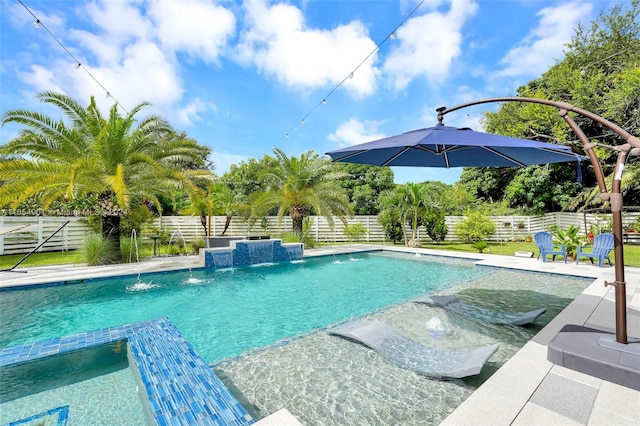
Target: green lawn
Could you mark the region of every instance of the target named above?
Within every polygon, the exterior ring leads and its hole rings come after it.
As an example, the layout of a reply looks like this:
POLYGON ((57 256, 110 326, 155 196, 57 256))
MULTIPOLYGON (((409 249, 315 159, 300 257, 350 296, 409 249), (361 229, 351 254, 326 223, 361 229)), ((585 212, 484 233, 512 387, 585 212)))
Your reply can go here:
MULTIPOLYGON (((73 251, 61 252, 51 252, 35 253, 20 264, 19 268, 41 266, 68 264, 79 264, 83 263, 81 252, 77 250, 73 251)), ((526 251, 533 252, 537 256, 537 248, 534 243, 520 242, 505 242, 503 243, 490 243, 488 248, 484 249, 483 253, 492 254, 507 255, 511 256, 517 251, 526 251)), ((457 252, 470 252, 477 253, 476 249, 472 248, 470 244, 454 242, 446 242, 441 244, 423 244, 422 248, 456 251, 457 252)), ((625 265, 629 266, 640 267, 640 245, 624 245, 625 265)), ((24 253, 17 255, 8 255, 0 256, 0 269, 6 269, 12 267, 24 257, 24 253)), ((140 247, 140 258, 151 256, 151 247, 140 247)), ((320 244, 323 245, 332 245, 333 243, 320 244)), ((610 256, 613 262, 613 252, 610 256)))

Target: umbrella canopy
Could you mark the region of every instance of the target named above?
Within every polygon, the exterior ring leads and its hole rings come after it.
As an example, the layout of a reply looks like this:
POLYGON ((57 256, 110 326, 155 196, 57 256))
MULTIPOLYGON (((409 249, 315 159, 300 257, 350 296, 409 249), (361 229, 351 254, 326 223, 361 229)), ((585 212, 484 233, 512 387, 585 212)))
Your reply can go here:
POLYGON ((492 166, 505 167, 516 166, 523 167, 536 164, 542 164, 580 160, 586 158, 573 153, 569 147, 530 140, 521 139, 474 131, 468 128, 455 128, 439 124, 433 127, 411 131, 402 134, 333 151, 327 153, 333 161, 388 166, 441 167, 487 167, 492 166))

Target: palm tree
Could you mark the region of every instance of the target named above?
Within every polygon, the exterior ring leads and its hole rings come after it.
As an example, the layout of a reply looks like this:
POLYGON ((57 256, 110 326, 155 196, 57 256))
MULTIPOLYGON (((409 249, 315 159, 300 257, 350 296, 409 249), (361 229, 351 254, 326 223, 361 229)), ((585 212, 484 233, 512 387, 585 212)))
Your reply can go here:
POLYGON ((257 196, 253 204, 256 209, 255 215, 262 216, 276 208, 280 223, 286 213, 292 218, 293 232, 302 239, 303 225, 303 220, 313 212, 325 217, 330 226, 334 225, 334 215, 346 223, 346 217, 352 215, 352 210, 344 189, 336 184, 336 180, 343 175, 333 171, 331 162, 320 158, 312 151, 302 153, 299 158, 293 156, 289 157, 280 149, 274 148, 274 153, 278 162, 277 167, 263 172, 260 177, 269 183, 268 191, 257 196))
POLYGON ((118 114, 117 104, 112 107, 106 117, 101 114, 93 97, 86 109, 73 99, 63 94, 45 92, 38 95, 39 101, 60 108, 66 119, 55 119, 39 112, 20 109, 10 110, 2 115, 2 123, 17 123, 25 126, 15 138, 0 148, 0 155, 5 154, 9 159, 0 164, 0 180, 4 181, 0 191, 0 205, 18 206, 26 200, 37 198, 44 209, 59 200, 68 201, 92 195, 98 195, 102 220, 102 234, 119 246, 120 220, 130 206, 133 197, 155 204, 161 212, 158 195, 172 196, 174 191, 190 187, 195 191, 193 179, 211 172, 199 170, 184 171, 174 167, 175 164, 188 163, 204 164, 196 142, 182 138, 171 138, 173 131, 168 122, 160 116, 153 115, 139 121, 134 118, 148 103, 140 103, 124 116, 118 114))
POLYGON ((403 185, 398 185, 394 191, 388 192, 381 198, 381 203, 384 205, 383 214, 384 219, 395 218, 399 218, 404 227, 408 222, 411 229, 411 239, 408 241, 405 232, 405 244, 414 247, 419 247, 419 242, 417 238, 417 230, 420 224, 425 222, 431 212, 432 213, 439 207, 436 199, 440 192, 437 185, 430 183, 408 183, 403 185))
POLYGON ((246 216, 249 214, 250 209, 244 196, 244 195, 233 191, 233 189, 224 183, 217 183, 210 197, 213 207, 213 209, 216 213, 225 215, 225 224, 221 235, 224 236, 230 225, 233 216, 242 213, 246 216))

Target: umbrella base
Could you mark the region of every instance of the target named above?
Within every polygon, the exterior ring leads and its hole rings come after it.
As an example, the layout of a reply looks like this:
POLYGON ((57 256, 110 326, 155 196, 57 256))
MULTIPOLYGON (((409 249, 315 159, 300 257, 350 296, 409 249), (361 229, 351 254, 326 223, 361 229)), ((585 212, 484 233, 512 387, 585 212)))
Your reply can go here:
POLYGON ((555 337, 548 344, 547 359, 555 364, 633 389, 640 390, 640 340, 629 339, 629 344, 620 344, 615 341, 615 334, 604 331, 576 325, 565 325, 555 337))

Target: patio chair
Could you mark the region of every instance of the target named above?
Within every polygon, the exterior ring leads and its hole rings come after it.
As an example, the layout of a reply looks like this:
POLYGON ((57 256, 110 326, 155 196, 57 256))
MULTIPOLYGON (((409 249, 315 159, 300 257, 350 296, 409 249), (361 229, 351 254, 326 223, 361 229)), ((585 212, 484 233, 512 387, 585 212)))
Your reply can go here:
POLYGON ((605 257, 611 267, 612 266, 609 256, 610 251, 614 248, 614 236, 610 233, 603 233, 595 236, 592 247, 586 246, 579 246, 577 251, 576 260, 577 265, 581 257, 588 257, 592 264, 594 259, 598 259, 598 267, 603 267, 605 257), (583 250, 591 248, 591 252, 586 252, 583 250))
POLYGON ((542 261, 546 263, 546 258, 548 255, 552 255, 552 261, 554 261, 556 256, 563 256, 566 264, 567 262, 567 256, 566 249, 565 245, 558 245, 553 243, 553 236, 549 232, 541 231, 534 234, 534 243, 539 247, 539 252, 538 259, 542 256, 542 261))

